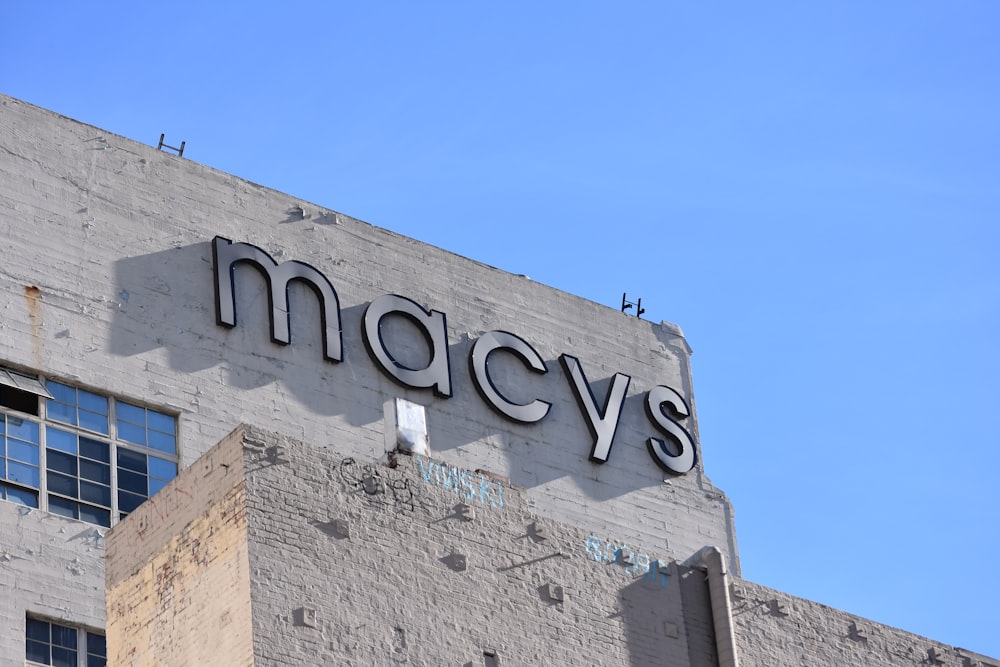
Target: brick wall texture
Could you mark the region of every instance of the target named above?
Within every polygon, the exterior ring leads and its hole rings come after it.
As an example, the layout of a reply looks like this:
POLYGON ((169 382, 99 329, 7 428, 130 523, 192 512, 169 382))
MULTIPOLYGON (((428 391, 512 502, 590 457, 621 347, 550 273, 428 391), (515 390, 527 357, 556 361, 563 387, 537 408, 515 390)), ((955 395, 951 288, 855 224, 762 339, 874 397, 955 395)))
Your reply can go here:
MULTIPOLYGON (((104 578, 111 586, 109 631, 122 664, 380 664, 714 664, 713 619, 699 554, 706 545, 721 549, 730 572, 740 573, 732 505, 705 473, 715 450, 699 441, 688 345, 676 325, 651 323, 376 227, 337 212, 0 95, 0 365, 110 394, 176 415, 182 477, 110 533, 105 573, 103 535, 95 527, 0 502, 0 583, 7 603, 0 611, 0 664, 23 663, 26 613, 98 629, 105 623, 104 578), (217 236, 254 245, 278 261, 299 260, 322 272, 338 292, 344 354, 340 363, 324 361, 318 301, 305 285, 289 287, 291 345, 271 341, 267 284, 259 272, 244 264, 235 269, 237 325, 217 325, 212 240, 217 236), (400 385, 386 374, 363 344, 364 309, 383 295, 399 295, 447 316, 446 353, 451 366, 452 396, 400 385), (491 373, 509 399, 522 404, 540 397, 553 405, 540 423, 515 423, 488 408, 469 375, 469 353, 486 332, 509 331, 533 346, 547 371, 534 374, 509 352, 491 356, 491 373), (692 410, 684 425, 696 440, 697 464, 688 474, 673 477, 654 465, 645 444, 654 431, 645 410, 645 394, 660 385, 675 389, 692 410), (592 437, 561 355, 577 357, 599 405, 619 372, 631 378, 610 458, 604 465, 590 461, 592 437), (399 398, 423 408, 431 451, 427 456, 391 458, 397 443, 394 403, 399 398), (179 634, 183 650, 164 641, 179 634), (203 457, 220 440, 230 444, 203 457), (200 663, 190 656, 215 650, 200 663)), ((816 642, 792 631, 790 622, 843 634, 840 614, 801 602, 804 616, 763 615, 758 605, 738 615, 737 632, 755 664, 830 664, 861 648, 857 640, 816 642)), ((900 649, 907 640, 871 627, 867 634, 870 654, 962 665, 958 651, 927 642, 900 649)), ((409 362, 428 353, 421 332, 390 317, 386 330, 393 352, 409 362)))
POLYGON ((132 520, 115 525, 108 548, 107 591, 108 624, 107 631, 109 664, 121 667, 173 667, 183 665, 223 665, 237 667, 253 665, 245 489, 240 439, 236 433, 221 442, 181 476, 135 512, 132 520))
MULTIPOLYGON (((523 487, 535 512, 627 539, 682 559, 708 544, 716 544, 739 570, 730 502, 707 478, 700 443, 697 468, 679 478, 665 473, 652 461, 645 444, 654 431, 644 409, 644 394, 659 384, 675 388, 692 407, 685 426, 698 438, 687 343, 677 327, 643 320, 373 226, 350 217, 0 95, 0 232, 4 254, 0 269, 0 363, 177 413, 182 464, 188 465, 241 423, 252 423, 365 460, 382 459, 395 444, 391 405, 397 396, 425 407, 433 457, 462 469, 489 469, 523 487), (339 295, 344 354, 341 363, 323 361, 319 306, 314 294, 301 283, 290 284, 291 345, 279 345, 270 340, 267 286, 259 271, 242 264, 235 269, 237 325, 229 329, 216 324, 212 240, 216 235, 257 246, 279 261, 306 261, 327 277, 339 295), (452 397, 400 385, 384 373, 364 347, 361 322, 366 306, 385 294, 397 294, 446 315, 452 397), (512 422, 490 409, 476 391, 469 369, 470 347, 486 332, 505 329, 529 342, 543 359, 548 372, 532 373, 510 353, 492 355, 491 371, 510 400, 526 403, 538 397, 553 403, 548 415, 535 425, 512 422), (593 440, 559 359, 563 353, 578 357, 600 405, 616 372, 632 377, 609 461, 601 466, 588 460, 593 440)), ((393 351, 402 358, 427 353, 423 337, 412 327, 388 327, 393 351)))
POLYGON ((25 620, 28 615, 41 619, 101 631, 105 625, 104 584, 105 529, 89 524, 6 502, 0 501, 0 635, 0 665, 24 664, 25 655, 25 620))
POLYGON ((1000 661, 961 648, 950 646, 811 601, 794 597, 745 580, 737 580, 732 584, 733 612, 740 651, 741 667, 795 667, 819 665, 856 665, 870 667, 901 667, 919 665, 958 667, 999 667, 1000 661))
MULTIPOLYGON (((181 489, 202 478, 216 499, 184 527, 146 507, 111 531, 108 540, 109 573, 134 571, 144 557, 124 548, 140 525, 163 548, 119 588, 109 579, 109 642, 114 656, 130 646, 134 665, 179 664, 144 660, 143 628, 156 628, 159 644, 169 644, 191 664, 209 664, 198 651, 241 638, 252 624, 253 665, 605 665, 703 667, 720 665, 706 570, 698 563, 664 562, 614 535, 599 535, 539 516, 528 507, 524 491, 489 473, 465 470, 427 458, 401 455, 386 463, 360 460, 253 427, 242 427, 174 483, 181 489), (178 589, 193 581, 220 581, 226 596, 177 609, 178 589), (233 542, 247 546, 249 578, 231 582, 227 555, 233 542), (155 615, 120 604, 117 588, 164 620, 141 621, 155 615), (202 625, 169 621, 190 609, 202 625), (117 614, 129 619, 119 632, 117 614)), ((989 659, 736 578, 729 579, 738 661, 745 667, 829 665, 996 667, 989 659)), ((251 664, 243 653, 235 653, 229 664, 251 664)))
POLYGON ((108 539, 108 652, 122 665, 230 664, 235 665, 493 665, 715 665, 714 637, 704 572, 674 563, 670 565, 612 535, 598 535, 540 517, 528 508, 523 490, 489 473, 464 470, 422 457, 399 456, 394 463, 367 462, 251 427, 242 427, 162 492, 168 498, 191 493, 199 496, 175 514, 158 512, 156 503, 148 503, 112 530, 108 539), (253 662, 243 653, 252 609, 253 662), (249 575, 234 563, 248 554, 249 575), (234 451, 246 457, 243 466, 233 460, 234 451))

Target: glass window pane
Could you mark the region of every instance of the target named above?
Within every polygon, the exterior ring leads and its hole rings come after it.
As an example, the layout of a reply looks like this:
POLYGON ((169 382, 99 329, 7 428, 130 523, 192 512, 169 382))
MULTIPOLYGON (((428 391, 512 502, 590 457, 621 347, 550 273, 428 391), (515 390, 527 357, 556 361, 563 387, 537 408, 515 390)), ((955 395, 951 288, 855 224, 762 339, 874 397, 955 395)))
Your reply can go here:
POLYGON ((110 445, 107 443, 83 437, 79 438, 79 452, 81 456, 100 461, 106 463, 110 463, 110 445))
POLYGON ((53 623, 51 624, 52 638, 53 645, 74 649, 77 649, 77 638, 78 634, 76 629, 53 623))
POLYGON ((153 410, 147 410, 147 419, 149 428, 166 433, 171 435, 175 435, 175 417, 157 412, 153 410))
POLYGON ((145 473, 147 471, 146 462, 146 455, 135 452, 119 447, 117 451, 118 467, 145 473))
POLYGON ((106 667, 107 663, 107 658, 106 641, 104 636, 91 633, 87 633, 87 667, 106 667))
POLYGON ((53 513, 71 518, 78 518, 78 503, 54 496, 48 496, 48 510, 53 513))
POLYGON ((46 432, 46 446, 51 449, 55 449, 72 454, 77 454, 77 435, 50 427, 46 432))
POLYGON ((149 496, 151 497, 157 493, 168 484, 170 480, 162 480, 154 478, 149 478, 149 496))
POLYGON ((146 497, 133 494, 122 491, 119 491, 118 496, 118 502, 120 511, 125 512, 131 512, 133 511, 146 500, 146 497))
POLYGON ((78 496, 77 479, 74 477, 70 477, 53 472, 49 472, 47 476, 48 492, 69 496, 76 498, 78 496))
POLYGON ((37 492, 33 492, 28 490, 15 487, 6 487, 6 492, 7 500, 21 504, 30 507, 35 508, 39 508, 38 500, 38 496, 37 492))
POLYGON ((145 416, 145 409, 120 401, 117 404, 117 416, 119 421, 124 420, 145 427, 146 423, 145 416))
POLYGON ((107 485, 111 483, 110 466, 103 463, 81 459, 79 462, 80 478, 107 485))
POLYGON ((111 492, 110 487, 92 483, 85 481, 80 481, 80 499, 87 502, 106 507, 110 507, 111 503, 111 492))
POLYGON ((151 430, 147 432, 148 436, 148 446, 169 454, 176 454, 175 436, 151 430))
POLYGON ((106 527, 110 527, 110 510, 98 508, 89 505, 81 504, 79 507, 81 520, 100 525, 106 527))
POLYGON ((35 443, 39 443, 39 429, 38 424, 27 420, 8 416, 7 432, 9 436, 14 437, 21 440, 35 443))
POLYGON ((108 414, 108 399, 104 396, 83 390, 78 390, 77 394, 79 407, 105 416, 108 414))
POLYGON ((123 440, 142 445, 146 445, 146 429, 141 426, 119 421, 118 426, 118 437, 123 440))
POLYGON ((125 470, 119 469, 118 480, 118 487, 119 489, 135 493, 145 496, 148 494, 147 476, 125 470))
POLYGON ((76 404, 76 390, 72 387, 50 380, 46 380, 46 387, 53 397, 57 400, 65 403, 76 404))
POLYGON ((50 639, 49 632, 49 623, 35 619, 26 618, 26 638, 48 643, 50 639))
POLYGON ((26 656, 27 660, 43 664, 49 664, 49 645, 46 643, 40 643, 29 639, 26 642, 26 656))
POLYGON ((106 637, 102 635, 88 632, 87 635, 87 649, 88 653, 98 656, 106 656, 106 637))
POLYGON ((51 665, 54 667, 77 667, 77 651, 53 646, 52 649, 52 660, 51 665))
POLYGON ((79 414, 79 424, 82 428, 108 435, 108 420, 106 416, 80 409, 79 414))
POLYGON ((23 443, 19 441, 11 440, 8 445, 8 451, 7 456, 13 459, 38 466, 39 462, 39 449, 38 445, 34 444, 23 443))
POLYGON ((60 472, 68 475, 77 476, 77 458, 76 456, 53 450, 47 451, 47 466, 48 470, 60 472))
POLYGON ((48 401, 46 413, 49 419, 59 422, 76 425, 76 407, 53 401, 48 401))
POLYGON ((166 480, 173 479, 177 474, 177 464, 171 461, 167 461, 156 457, 151 456, 148 458, 149 472, 150 476, 166 480))
POLYGON ((36 488, 40 487, 39 486, 40 477, 38 468, 30 465, 20 463, 10 460, 7 463, 7 478, 8 480, 36 488))

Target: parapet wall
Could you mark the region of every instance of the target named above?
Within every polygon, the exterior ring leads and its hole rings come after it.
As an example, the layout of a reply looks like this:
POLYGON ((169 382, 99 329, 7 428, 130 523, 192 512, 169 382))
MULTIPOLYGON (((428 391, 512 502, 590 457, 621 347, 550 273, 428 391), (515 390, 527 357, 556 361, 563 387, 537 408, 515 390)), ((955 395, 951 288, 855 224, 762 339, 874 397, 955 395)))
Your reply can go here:
POLYGON ((316 447, 247 427, 247 496, 255 652, 259 665, 333 664, 362 665, 401 663, 423 665, 574 665, 703 667, 716 664, 712 622, 703 572, 656 561, 658 554, 613 534, 593 533, 540 517, 531 510, 524 491, 485 471, 465 470, 425 457, 399 456, 392 465, 380 465, 338 455, 333 448, 316 447))
POLYGON ((725 607, 723 582, 699 563, 690 567, 620 537, 585 530, 536 515, 524 490, 485 470, 466 470, 428 457, 397 454, 387 463, 367 462, 254 427, 242 426, 187 469, 167 489, 112 530, 108 539, 108 655, 123 665, 190 664, 289 665, 316 664, 361 665, 400 663, 419 665, 570 665, 700 667, 733 666, 729 652, 721 661, 718 647, 734 646, 741 667, 900 667, 909 666, 998 667, 997 661, 730 576, 731 618, 714 615, 725 607), (715 635, 732 628, 734 643, 715 635))
POLYGON ((782 667, 860 665, 867 667, 911 667, 915 665, 958 667, 998 667, 999 661, 956 647, 950 646, 811 601, 796 597, 747 581, 738 579, 730 586, 741 667, 782 667))
POLYGON ((253 667, 245 490, 242 465, 242 432, 238 429, 182 473, 178 478, 112 529, 108 537, 107 599, 108 621, 107 626, 108 664, 118 667, 172 667, 180 665, 224 665, 234 667, 253 667))

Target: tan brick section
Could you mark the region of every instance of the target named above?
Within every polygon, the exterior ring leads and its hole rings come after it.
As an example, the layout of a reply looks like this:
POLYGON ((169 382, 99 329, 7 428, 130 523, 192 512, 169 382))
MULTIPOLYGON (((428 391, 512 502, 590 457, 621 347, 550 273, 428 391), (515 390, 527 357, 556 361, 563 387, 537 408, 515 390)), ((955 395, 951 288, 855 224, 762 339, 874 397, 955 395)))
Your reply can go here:
POLYGON ((107 586, 108 623, 107 630, 109 664, 124 667, 175 667, 186 665, 250 666, 254 665, 251 626, 249 565, 246 524, 246 490, 242 476, 241 439, 238 432, 221 443, 151 501, 113 529, 109 537, 109 563, 107 586))

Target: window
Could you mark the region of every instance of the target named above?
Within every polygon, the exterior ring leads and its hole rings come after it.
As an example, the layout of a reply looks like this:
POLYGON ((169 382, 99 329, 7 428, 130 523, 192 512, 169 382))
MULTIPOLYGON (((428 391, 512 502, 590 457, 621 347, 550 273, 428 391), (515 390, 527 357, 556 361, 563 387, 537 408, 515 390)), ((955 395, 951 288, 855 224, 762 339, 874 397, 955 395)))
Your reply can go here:
POLYGON ((51 396, 38 379, 0 367, 0 404, 24 412, 37 415, 38 403, 37 396, 45 396, 51 398, 51 396))
POLYGON ((166 485, 178 472, 176 420, 173 416, 133 403, 51 380, 40 381, 0 368, 0 499, 10 501, 108 527, 125 516, 166 485))
POLYGON ((28 617, 26 621, 26 659, 30 665, 49 665, 57 667, 106 667, 107 661, 106 640, 103 634, 97 633, 81 628, 28 617))

